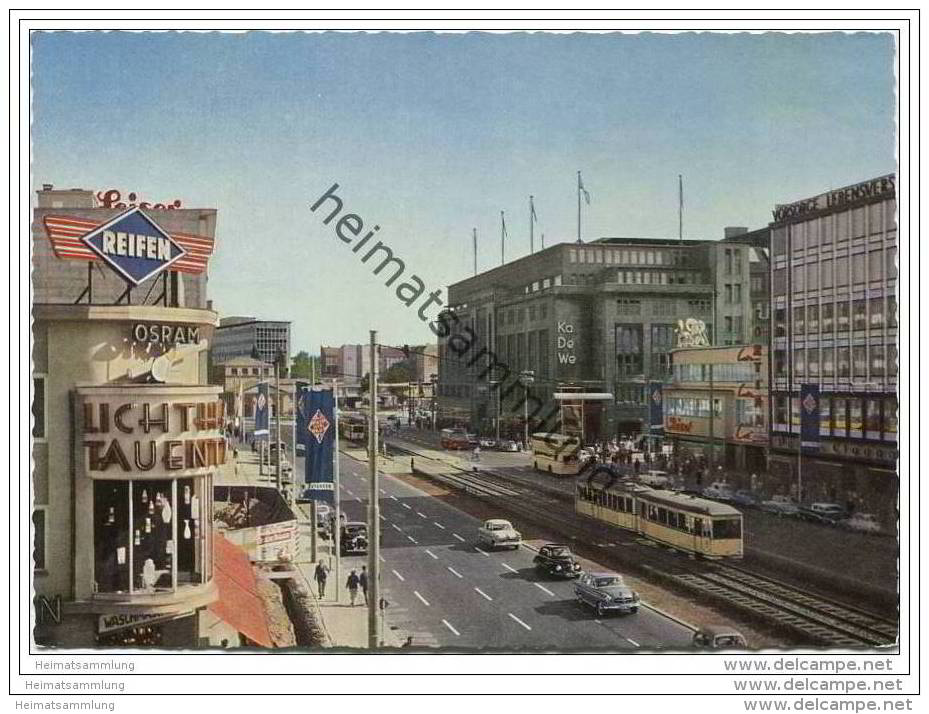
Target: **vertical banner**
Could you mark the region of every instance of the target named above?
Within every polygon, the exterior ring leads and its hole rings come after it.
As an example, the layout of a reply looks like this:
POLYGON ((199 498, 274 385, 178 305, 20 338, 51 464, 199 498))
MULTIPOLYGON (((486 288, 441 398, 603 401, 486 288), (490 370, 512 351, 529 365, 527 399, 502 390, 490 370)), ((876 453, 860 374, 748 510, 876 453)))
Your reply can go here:
POLYGON ((802 448, 818 448, 820 444, 819 434, 820 424, 820 393, 818 385, 808 384, 801 384, 800 391, 800 440, 802 448))
POLYGON ((310 415, 309 411, 310 383, 298 380, 295 384, 295 395, 296 443, 306 445, 310 436, 308 429, 310 415))
POLYGON ((332 389, 308 389, 306 403, 307 418, 303 438, 306 446, 305 461, 305 487, 302 497, 334 505, 334 489, 333 464, 335 433, 334 398, 332 389))
POLYGON ((254 434, 256 438, 269 438, 269 413, 268 382, 262 382, 257 385, 258 387, 255 410, 255 429, 254 434))
POLYGON ((651 431, 656 431, 663 430, 663 386, 662 382, 652 381, 648 385, 649 424, 651 431))

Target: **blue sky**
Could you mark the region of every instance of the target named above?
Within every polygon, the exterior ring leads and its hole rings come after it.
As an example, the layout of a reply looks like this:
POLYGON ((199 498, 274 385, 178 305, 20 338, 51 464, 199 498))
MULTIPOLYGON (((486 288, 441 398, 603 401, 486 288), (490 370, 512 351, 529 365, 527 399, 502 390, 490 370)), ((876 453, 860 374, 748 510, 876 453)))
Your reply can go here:
POLYGON ((890 34, 359 34, 56 33, 33 36, 33 183, 133 190, 152 200, 182 199, 184 205, 218 208, 218 249, 210 267, 209 295, 220 312, 294 321, 294 350, 366 340, 369 329, 379 329, 382 342, 425 342, 433 334, 308 208, 335 182, 347 208, 381 229, 379 235, 431 289, 444 287, 472 272, 471 228, 478 228, 480 269, 500 263, 500 210, 507 211, 508 260, 528 253, 528 195, 533 194, 546 245, 576 238, 576 170, 581 169, 592 200, 584 215, 584 236, 677 236, 677 174, 685 175, 685 237, 716 239, 727 225, 764 226, 774 205, 896 170, 894 42, 890 34))

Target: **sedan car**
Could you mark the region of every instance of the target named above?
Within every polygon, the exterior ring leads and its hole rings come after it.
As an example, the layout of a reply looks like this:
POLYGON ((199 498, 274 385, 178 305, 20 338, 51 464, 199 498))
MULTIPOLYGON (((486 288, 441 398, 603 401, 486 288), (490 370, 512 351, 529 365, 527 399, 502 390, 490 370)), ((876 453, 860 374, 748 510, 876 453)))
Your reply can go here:
POLYGON ((521 544, 521 534, 513 528, 512 524, 508 521, 503 519, 489 519, 484 522, 478 531, 478 543, 489 549, 500 547, 511 547, 517 550, 521 544))
POLYGON ((581 566, 575 559, 569 547, 561 544, 546 544, 540 548, 538 553, 532 560, 537 571, 551 576, 565 578, 578 578, 581 574, 581 566))
POLYGON ((758 506, 758 499, 753 493, 745 489, 739 489, 732 496, 731 501, 734 505, 745 508, 753 508, 758 506))
POLYGON ((609 612, 633 613, 637 612, 640 602, 639 595, 624 583, 622 576, 615 573, 584 573, 575 584, 575 595, 578 602, 592 607, 600 618, 609 612))
POLYGON ((698 629, 694 634, 692 642, 695 648, 702 649, 747 649, 747 643, 744 636, 736 630, 728 627, 711 625, 707 625, 698 629))
POLYGON ((494 439, 490 438, 480 438, 479 442, 480 447, 490 449, 497 447, 497 443, 494 439))
POLYGON ((340 551, 342 555, 351 554, 366 554, 368 549, 367 524, 363 522, 347 522, 342 525, 340 535, 340 551))
POLYGON ((496 448, 501 451, 508 452, 516 452, 520 451, 518 443, 512 440, 502 440, 498 442, 496 448))
POLYGON ((798 514, 801 519, 827 525, 835 525, 840 521, 848 517, 848 513, 840 504, 817 502, 799 508, 798 514))
POLYGON ((783 495, 775 495, 769 500, 763 501, 760 506, 761 510, 781 516, 797 516, 799 507, 789 496, 783 495))
POLYGON ((849 530, 866 533, 880 533, 882 529, 879 520, 875 514, 867 513, 854 513, 852 516, 839 522, 840 526, 849 530))

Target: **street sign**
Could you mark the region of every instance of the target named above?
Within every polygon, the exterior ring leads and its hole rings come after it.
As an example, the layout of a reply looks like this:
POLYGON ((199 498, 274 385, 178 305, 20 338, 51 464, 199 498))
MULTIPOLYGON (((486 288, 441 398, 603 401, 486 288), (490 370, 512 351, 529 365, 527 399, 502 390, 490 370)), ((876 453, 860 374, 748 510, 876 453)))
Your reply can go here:
POLYGON ((81 237, 82 242, 129 282, 137 285, 158 274, 183 257, 187 251, 139 208, 132 208, 81 237))

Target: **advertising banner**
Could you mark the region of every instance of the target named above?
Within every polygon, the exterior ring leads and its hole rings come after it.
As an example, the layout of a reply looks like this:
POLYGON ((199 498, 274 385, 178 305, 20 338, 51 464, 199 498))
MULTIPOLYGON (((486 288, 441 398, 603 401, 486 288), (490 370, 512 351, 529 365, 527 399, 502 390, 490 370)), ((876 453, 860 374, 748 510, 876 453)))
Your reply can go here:
POLYGON ((818 448, 820 444, 819 432, 820 424, 820 394, 818 385, 808 384, 801 384, 800 401, 800 439, 802 448, 818 448))
POLYGON ((653 381, 648 384, 649 423, 651 431, 663 430, 663 422, 664 418, 663 405, 663 386, 661 382, 653 381))
POLYGON ((333 465, 335 433, 334 396, 332 389, 309 389, 307 393, 307 417, 303 435, 298 437, 298 442, 302 437, 306 446, 305 456, 304 497, 310 499, 334 505, 333 465))
POLYGON ((269 413, 268 382, 263 382, 258 384, 258 391, 255 408, 255 429, 254 434, 256 438, 269 438, 269 413))
POLYGON ((309 399, 310 383, 302 381, 296 381, 295 386, 296 424, 295 428, 296 434, 296 443, 306 445, 310 435, 308 428, 310 415, 309 410, 309 399))
POLYGON ((299 557, 299 532, 297 520, 289 520, 257 527, 256 540, 256 560, 263 562, 286 561, 294 562, 299 557))

